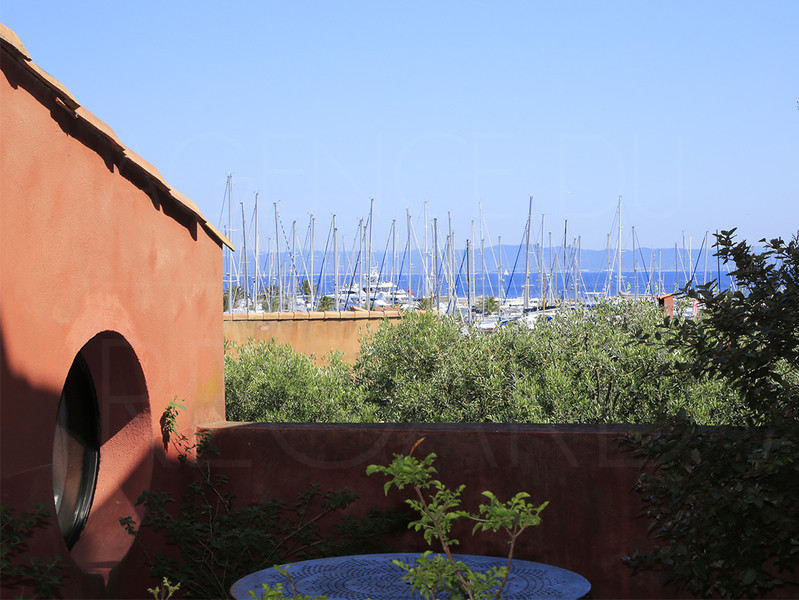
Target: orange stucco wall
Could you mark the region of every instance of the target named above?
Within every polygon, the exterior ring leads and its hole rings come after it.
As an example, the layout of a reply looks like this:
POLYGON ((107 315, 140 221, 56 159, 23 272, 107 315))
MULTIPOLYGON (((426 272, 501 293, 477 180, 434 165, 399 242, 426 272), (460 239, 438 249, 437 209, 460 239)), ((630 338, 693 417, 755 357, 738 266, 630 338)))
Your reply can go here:
POLYGON ((381 322, 397 323, 401 318, 401 312, 396 310, 385 311, 358 311, 291 313, 276 313, 226 314, 224 318, 224 338, 240 345, 250 340, 270 340, 289 345, 294 351, 309 355, 314 354, 319 360, 332 350, 341 352, 345 361, 354 362, 360 350, 360 339, 370 331, 376 331, 381 322))
MULTIPOLYGON (((643 506, 638 495, 630 489, 640 472, 641 460, 623 451, 617 439, 627 430, 624 426, 553 426, 482 424, 285 424, 223 423, 211 426, 221 454, 212 466, 230 481, 225 491, 234 494, 238 503, 270 498, 293 499, 311 483, 320 483, 321 489, 346 488, 358 493, 359 499, 347 510, 350 515, 360 517, 373 507, 402 509, 409 493, 394 489, 384 494, 385 476, 365 474, 368 464, 388 464, 395 453, 408 453, 416 441, 425 438, 414 453, 421 458, 434 451, 438 476, 451 488, 464 483, 463 507, 475 511, 484 490, 492 490, 503 502, 519 491, 529 492, 533 503, 551 502, 542 513, 542 524, 523 534, 515 548, 514 557, 568 568, 585 576, 593 584, 591 598, 664 598, 691 597, 664 586, 659 573, 643 573, 633 576, 621 560, 625 554, 648 547, 647 520, 638 516, 643 506)), ((483 533, 471 535, 471 528, 462 527, 455 535, 460 539, 459 553, 507 556, 506 537, 483 533)), ((421 534, 412 530, 391 535, 390 543, 394 551, 421 552, 427 548, 421 534)))
MULTIPOLYGON (((402 509, 410 492, 393 489, 384 494, 385 476, 365 474, 369 464, 388 464, 395 453, 407 454, 417 441, 424 438, 415 451, 417 458, 435 452, 437 475, 450 488, 464 483, 463 508, 475 511, 484 490, 492 490, 503 502, 519 491, 529 492, 531 502, 551 502, 541 514, 542 523, 521 535, 513 553, 518 558, 555 565, 580 573, 592 583, 591 599, 633 599, 690 598, 692 594, 664 584, 662 573, 649 571, 633 575, 621 557, 650 548, 653 541, 647 532, 650 521, 639 514, 644 506, 632 486, 642 470, 642 462, 619 445, 620 436, 633 426, 613 425, 419 424, 273 424, 228 422, 210 426, 221 454, 211 462, 214 471, 228 477, 227 493, 232 493, 240 505, 254 499, 278 498, 290 502, 312 482, 323 488, 348 488, 360 496, 347 510, 350 516, 362 517, 373 507, 402 509)), ((457 529, 454 536, 460 540, 459 553, 507 556, 507 538, 489 533, 471 534, 471 526, 457 529)), ((421 533, 411 530, 392 534, 388 542, 394 551, 420 552, 427 549, 421 533)), ((778 590, 767 597, 796 598, 799 588, 795 584, 778 590)))
POLYGON ((189 433, 200 422, 224 418, 223 381, 223 333, 219 310, 221 294, 221 246, 195 215, 85 119, 79 119, 41 78, 36 77, 3 44, 0 82, 0 368, 2 501, 22 511, 39 501, 54 510, 52 478, 53 436, 59 399, 70 364, 84 345, 104 331, 93 346, 93 362, 104 377, 95 377, 103 436, 98 489, 86 529, 71 554, 67 549, 55 524, 35 533, 31 550, 60 555, 66 563, 65 597, 114 596, 127 560, 141 569, 140 557, 123 559, 133 539, 119 533, 118 516, 131 511, 141 489, 153 485, 168 488, 175 483, 161 440, 159 419, 167 403, 178 395, 188 407, 179 424, 189 433), (127 381, 115 364, 139 364, 144 381, 127 381))

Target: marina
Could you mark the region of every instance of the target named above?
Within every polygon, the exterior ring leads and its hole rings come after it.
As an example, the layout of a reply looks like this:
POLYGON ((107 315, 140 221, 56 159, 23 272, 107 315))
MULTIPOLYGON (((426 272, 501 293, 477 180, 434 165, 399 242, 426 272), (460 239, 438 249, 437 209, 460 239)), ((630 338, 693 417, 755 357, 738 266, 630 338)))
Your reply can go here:
POLYGON ((233 221, 232 178, 229 174, 223 204, 228 212, 228 223, 220 226, 239 251, 226 250, 224 258, 225 312, 292 312, 399 309, 432 309, 488 330, 509 320, 524 320, 531 324, 539 314, 563 306, 590 305, 604 298, 650 299, 679 291, 682 287, 716 281, 724 290, 735 285, 725 266, 710 260, 710 234, 706 232, 698 248, 693 248, 691 237, 672 248, 644 248, 631 225, 627 240, 623 237, 621 196, 617 201, 616 216, 609 229, 605 250, 582 250, 580 235, 569 238, 568 222, 564 222, 562 238, 555 244, 552 233, 547 231, 544 213, 534 219, 533 197, 517 244, 492 241, 481 213, 463 243, 459 242, 448 215, 446 230, 425 211, 421 227, 416 226, 408 209, 402 233, 396 219, 391 222, 386 241, 374 243, 374 202, 370 200, 368 215, 357 222, 354 233, 348 236, 333 214, 321 245, 316 238, 316 218, 310 214, 306 230, 300 235, 296 220, 286 224, 281 218, 278 203, 273 204, 273 222, 264 241, 259 230, 259 207, 256 193, 249 222, 244 202, 240 202, 240 224, 233 221))

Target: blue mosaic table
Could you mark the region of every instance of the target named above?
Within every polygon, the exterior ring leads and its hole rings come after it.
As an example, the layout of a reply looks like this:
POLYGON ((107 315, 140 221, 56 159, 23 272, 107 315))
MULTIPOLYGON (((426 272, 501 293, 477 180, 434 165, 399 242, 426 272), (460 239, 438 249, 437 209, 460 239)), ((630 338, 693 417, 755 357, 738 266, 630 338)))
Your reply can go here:
MULTIPOLYGON (((392 553, 335 557, 291 563, 288 568, 298 593, 315 596, 325 595, 331 600, 388 600, 421 599, 420 595, 412 592, 410 585, 401 579, 405 571, 391 562, 396 559, 411 565, 419 557, 419 553, 392 553)), ((577 599, 586 596, 591 588, 590 582, 579 574, 554 566, 522 560, 513 560, 510 576, 502 595, 503 600, 527 600, 541 598, 577 599)), ((249 600, 251 590, 260 598, 263 584, 274 586, 280 582, 285 590, 290 589, 285 576, 270 568, 253 573, 237 581, 231 588, 231 595, 238 600, 249 600)), ((492 567, 506 565, 508 559, 470 555, 452 555, 474 570, 487 571, 492 567)))

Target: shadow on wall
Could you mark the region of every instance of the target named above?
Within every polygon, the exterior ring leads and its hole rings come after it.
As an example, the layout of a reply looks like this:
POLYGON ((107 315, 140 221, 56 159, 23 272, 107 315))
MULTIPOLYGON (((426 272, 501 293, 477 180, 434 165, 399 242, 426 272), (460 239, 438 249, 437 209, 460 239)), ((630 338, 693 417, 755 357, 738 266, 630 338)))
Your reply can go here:
MULTIPOLYGON (((146 382, 134 350, 118 333, 103 332, 94 337, 78 352, 60 389, 36 385, 24 374, 12 367, 0 327, 0 369, 2 476, 0 500, 19 512, 30 512, 34 505, 41 503, 50 514, 47 525, 36 529, 26 545, 29 556, 61 556, 64 597, 106 597, 114 586, 106 588, 109 578, 144 582, 146 577, 140 556, 126 558, 134 539, 119 524, 119 517, 132 516, 140 522, 144 510, 134 505, 141 492, 151 486, 154 454, 169 465, 152 435, 152 426, 146 382)), ((31 591, 2 589, 11 596, 31 591)), ((140 588, 139 595, 147 590, 145 586, 140 588)))
MULTIPOLYGON (((495 424, 311 424, 229 423, 212 427, 221 456, 212 462, 215 472, 229 478, 228 490, 239 499, 293 498, 310 483, 319 483, 322 489, 347 487, 359 495, 349 514, 361 518, 371 508, 403 508, 407 494, 393 490, 385 496, 382 478, 365 475, 368 464, 388 464, 395 453, 407 454, 418 439, 425 438, 415 451, 417 458, 434 451, 439 478, 450 488, 466 484, 462 506, 473 511, 482 500, 481 493, 489 489, 504 501, 521 491, 530 492, 532 503, 551 501, 542 515, 542 524, 520 538, 514 554, 517 558, 555 565, 581 574, 591 582, 593 598, 641 598, 688 597, 663 586, 659 573, 641 573, 632 577, 621 558, 632 550, 646 546, 648 521, 638 516, 643 505, 631 488, 640 471, 641 461, 625 452, 617 441, 627 426, 562 426, 495 424)), ((506 539, 491 535, 473 535, 466 524, 454 533, 461 541, 458 552, 496 556, 507 555, 506 539)), ((411 530, 391 537, 392 550, 414 552, 427 549, 420 534, 411 530)))

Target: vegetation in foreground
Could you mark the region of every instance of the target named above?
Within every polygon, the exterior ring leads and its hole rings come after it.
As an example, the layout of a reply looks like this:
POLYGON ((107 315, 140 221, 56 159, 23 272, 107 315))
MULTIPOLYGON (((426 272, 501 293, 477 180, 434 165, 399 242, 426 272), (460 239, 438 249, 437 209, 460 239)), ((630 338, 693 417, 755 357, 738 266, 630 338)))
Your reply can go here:
MULTIPOLYGON (((718 258, 733 267, 739 290, 718 293, 711 284, 683 291, 703 306, 697 319, 664 319, 651 304, 632 302, 606 302, 590 311, 578 310, 563 313, 530 331, 510 326, 490 336, 463 336, 457 325, 430 314, 411 314, 394 328, 385 326, 364 341, 355 367, 338 364, 340 380, 363 410, 361 420, 418 421, 612 422, 659 423, 648 434, 632 433, 623 442, 647 462, 636 486, 645 503, 653 539, 651 547, 625 557, 632 570, 655 569, 679 589, 706 597, 757 597, 786 584, 799 585, 799 503, 799 269, 799 239, 762 241, 766 250, 757 254, 746 242, 735 243, 734 230, 717 235, 718 258), (739 425, 706 430, 701 425, 739 425)), ((229 373, 246 378, 229 356, 229 373)), ((241 401, 235 396, 228 397, 228 408, 241 401)))
POLYGON ((227 419, 231 420, 287 422, 491 422, 540 423, 644 423, 684 413, 701 424, 742 424, 744 420, 734 395, 721 382, 676 371, 667 377, 660 376, 664 368, 686 358, 680 348, 636 343, 639 335, 656 333, 664 323, 660 308, 649 302, 607 301, 593 307, 558 312, 532 329, 511 324, 491 334, 463 334, 460 325, 450 319, 426 312, 409 313, 397 325, 382 324, 377 331, 362 340, 361 352, 353 366, 343 362, 338 355, 329 355, 322 365, 282 344, 252 341, 242 346, 231 345, 225 359, 227 419))
POLYGON ((426 551, 411 565, 398 560, 392 561, 406 572, 402 579, 411 584, 411 588, 428 600, 444 597, 452 599, 477 600, 499 599, 508 580, 517 540, 525 530, 541 523, 540 513, 548 504, 548 500, 537 506, 529 502, 530 494, 520 491, 506 503, 501 501, 489 490, 481 494, 489 501, 479 505, 477 514, 461 509, 461 494, 466 485, 451 489, 434 477, 437 471, 433 465, 436 454, 430 453, 421 461, 412 456, 414 450, 425 438, 416 442, 408 455, 395 454, 390 465, 369 465, 367 475, 379 473, 390 477, 384 488, 386 495, 394 485, 400 490, 409 487, 413 497, 405 500, 420 517, 408 526, 422 532, 427 545, 440 544, 443 554, 434 554, 431 550, 426 551), (452 551, 459 541, 451 536, 453 526, 460 518, 475 522, 472 533, 492 531, 508 538, 507 565, 500 567, 493 567, 486 572, 476 571, 454 557, 452 551))
MULTIPOLYGON (((748 427, 703 429, 687 418, 643 434, 630 434, 625 442, 650 465, 640 476, 636 488, 646 504, 654 540, 651 548, 633 553, 627 560, 633 569, 658 569, 677 587, 705 597, 761 597, 767 592, 788 583, 799 584, 799 412, 799 237, 786 244, 780 239, 770 240, 759 254, 744 242, 735 243, 732 231, 717 235, 718 256, 726 263, 732 263, 739 290, 718 294, 706 285, 685 292, 702 303, 705 315, 702 320, 665 323, 674 334, 653 343, 682 351, 682 358, 668 367, 674 371, 722 383, 730 391, 734 408, 748 427)), ((643 343, 652 341, 644 334, 643 343)))
POLYGON ((120 519, 120 525, 134 536, 141 527, 155 531, 171 549, 151 554, 138 536, 137 542, 143 551, 151 575, 164 583, 149 591, 157 598, 168 598, 179 589, 181 595, 193 598, 226 598, 232 584, 245 575, 277 564, 327 556, 383 552, 391 549, 385 539, 406 526, 408 518, 392 509, 372 509, 366 517, 357 519, 346 513, 346 508, 358 499, 357 493, 345 488, 322 490, 319 484, 312 483, 290 503, 280 499, 256 499, 244 504, 226 491, 227 478, 212 472, 209 459, 219 454, 212 433, 200 428, 194 442, 178 431, 177 418, 183 406, 177 399, 168 405, 162 417, 162 433, 177 453, 180 462, 190 467, 191 481, 179 502, 162 490, 144 491, 137 502, 148 509, 140 524, 129 516, 120 519))

